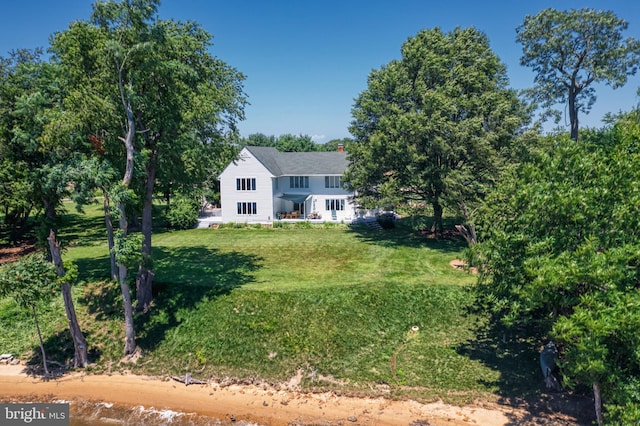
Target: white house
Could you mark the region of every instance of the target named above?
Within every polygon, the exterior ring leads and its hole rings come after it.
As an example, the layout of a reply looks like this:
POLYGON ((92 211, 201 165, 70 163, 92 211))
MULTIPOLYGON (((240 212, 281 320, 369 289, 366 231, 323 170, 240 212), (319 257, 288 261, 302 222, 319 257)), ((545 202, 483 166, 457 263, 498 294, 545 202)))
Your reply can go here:
POLYGON ((281 152, 274 148, 249 146, 242 149, 237 160, 230 163, 219 176, 221 192, 222 222, 271 222, 275 220, 302 219, 329 221, 350 221, 355 218, 355 207, 351 199, 353 194, 342 188, 342 176, 348 164, 344 150, 333 152, 281 152))

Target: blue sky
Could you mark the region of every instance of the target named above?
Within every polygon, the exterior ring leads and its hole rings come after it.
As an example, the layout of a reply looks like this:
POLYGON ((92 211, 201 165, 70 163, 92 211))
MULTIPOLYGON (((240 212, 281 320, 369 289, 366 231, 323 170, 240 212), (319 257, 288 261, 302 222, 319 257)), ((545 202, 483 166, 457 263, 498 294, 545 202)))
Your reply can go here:
MULTIPOLYGON (((293 1, 259 0, 163 0, 159 11, 160 19, 195 20, 214 36, 213 54, 246 75, 245 88, 251 105, 246 108, 246 120, 239 125, 243 136, 259 132, 271 135, 290 133, 311 135, 319 142, 350 136, 348 131, 354 99, 365 89, 368 73, 399 57, 402 43, 422 29, 439 27, 448 32, 456 27, 474 26, 487 34, 493 49, 507 66, 511 87, 521 89, 532 86, 534 73, 518 64, 522 49, 515 41, 515 28, 520 25, 527 14, 534 14, 544 8, 571 9, 586 7, 611 10, 630 23, 625 36, 640 38, 640 2, 631 0, 535 1, 510 1, 352 0, 293 1)), ((71 21, 89 19, 92 0, 23 0, 3 2, 0 8, 0 56, 6 56, 11 49, 46 47, 51 34, 65 29, 71 21)), ((580 117, 582 126, 599 127, 602 116, 608 112, 627 111, 638 104, 637 89, 640 85, 640 76, 636 75, 622 88, 614 91, 606 86, 597 86, 598 99, 591 113, 580 117)))

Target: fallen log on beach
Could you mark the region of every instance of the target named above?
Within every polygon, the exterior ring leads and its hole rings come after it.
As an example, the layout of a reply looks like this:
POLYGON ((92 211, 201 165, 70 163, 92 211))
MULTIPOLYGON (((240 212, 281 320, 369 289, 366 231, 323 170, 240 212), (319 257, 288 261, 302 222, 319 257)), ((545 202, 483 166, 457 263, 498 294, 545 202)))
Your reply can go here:
POLYGON ((187 386, 191 384, 205 384, 208 382, 192 378, 192 376, 190 373, 186 373, 183 379, 183 377, 172 376, 172 379, 179 382, 184 383, 186 387, 187 386))

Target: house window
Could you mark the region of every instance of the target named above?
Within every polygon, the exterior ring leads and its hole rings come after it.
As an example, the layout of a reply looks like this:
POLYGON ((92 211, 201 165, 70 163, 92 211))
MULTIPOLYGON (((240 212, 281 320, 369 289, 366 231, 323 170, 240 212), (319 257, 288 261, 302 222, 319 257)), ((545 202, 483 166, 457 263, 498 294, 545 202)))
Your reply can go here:
POLYGON ((336 210, 345 210, 345 200, 343 199, 329 199, 325 200, 326 209, 327 211, 336 210))
POLYGON ((342 180, 341 176, 325 176, 325 188, 341 188, 342 186, 342 180))
POLYGON ((256 179, 254 178, 237 178, 236 181, 236 187, 237 191, 255 191, 256 189, 256 179))
POLYGON ((290 176, 290 188, 309 188, 309 177, 307 176, 290 176))
POLYGON ((240 215, 253 215, 257 214, 257 203, 255 202, 238 202, 237 205, 237 214, 240 215))

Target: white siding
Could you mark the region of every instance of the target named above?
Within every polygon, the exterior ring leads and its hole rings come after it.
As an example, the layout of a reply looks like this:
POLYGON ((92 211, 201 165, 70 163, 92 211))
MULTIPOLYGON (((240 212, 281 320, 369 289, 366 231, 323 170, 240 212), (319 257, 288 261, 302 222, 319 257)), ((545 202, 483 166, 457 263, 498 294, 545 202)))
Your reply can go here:
POLYGON ((323 221, 343 221, 348 222, 356 218, 355 206, 350 202, 349 198, 352 194, 341 188, 325 188, 325 175, 309 175, 309 188, 291 188, 290 183, 290 175, 275 177, 247 149, 243 149, 238 160, 229 164, 219 176, 221 192, 222 222, 226 223, 230 222, 243 223, 270 222, 277 219, 277 212, 291 212, 294 208, 294 202, 281 198, 282 194, 303 194, 309 196, 304 204, 304 218, 313 212, 320 214, 323 221), (237 214, 237 202, 244 203, 256 203, 258 213, 249 215, 237 214), (256 178, 256 190, 237 190, 236 182, 237 178, 244 179, 256 178), (331 208, 327 211, 326 200, 344 200, 344 210, 335 210, 335 217, 331 208))
POLYGON ((220 174, 220 179, 222 217, 223 222, 249 223, 254 222, 267 222, 273 220, 272 174, 245 149, 240 153, 240 159, 230 165, 220 174), (256 178, 256 191, 238 191, 236 184, 237 178, 256 178), (237 213, 237 202, 246 203, 256 203, 257 214, 244 215, 237 213))
MULTIPOLYGON (((341 188, 325 188, 325 175, 320 176, 309 176, 309 188, 291 188, 289 176, 280 177, 278 185, 280 189, 277 193, 300 194, 310 194, 310 196, 305 204, 305 215, 315 212, 321 215, 323 221, 350 221, 355 219, 355 206, 349 199, 351 193, 341 188), (335 220, 331 210, 326 210, 326 199, 345 199, 345 210, 335 210, 335 220)), ((276 211, 291 211, 294 203, 277 197, 274 203, 276 211)))
POLYGON ((348 222, 356 218, 355 207, 353 203, 349 199, 349 195, 339 194, 341 195, 318 195, 316 198, 316 211, 322 215, 322 219, 328 221, 336 220, 337 221, 346 221, 348 222), (339 200, 344 199, 344 210, 335 210, 335 218, 333 217, 333 213, 331 209, 326 210, 326 200, 339 200))

